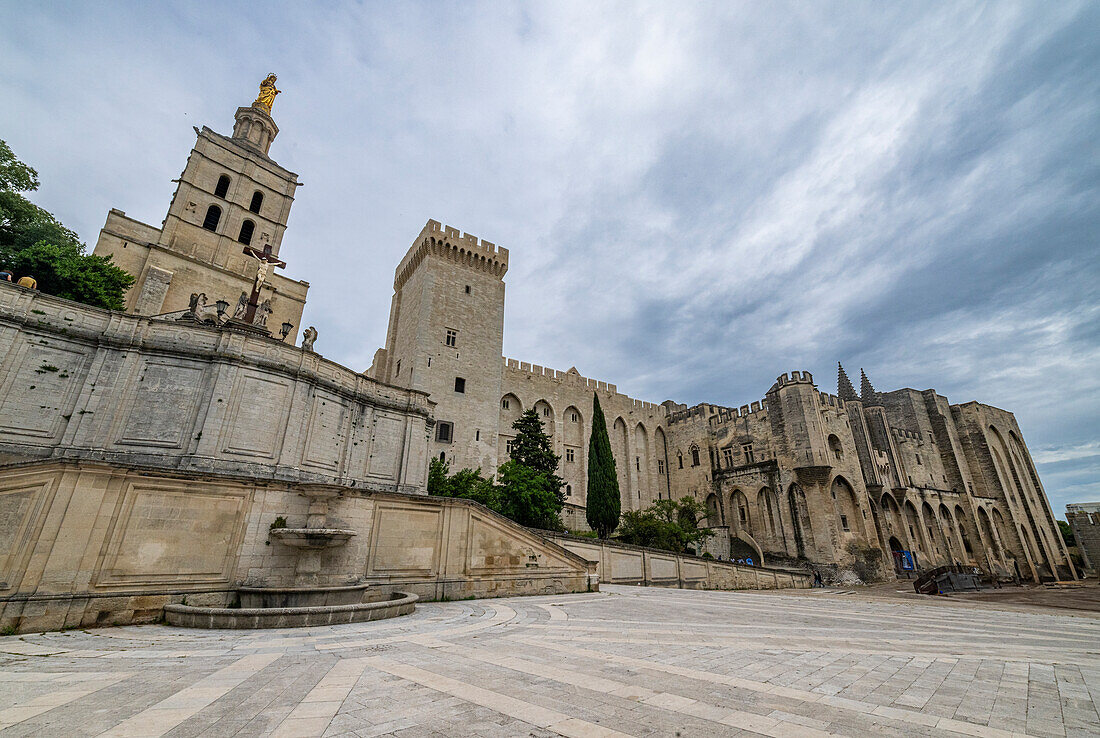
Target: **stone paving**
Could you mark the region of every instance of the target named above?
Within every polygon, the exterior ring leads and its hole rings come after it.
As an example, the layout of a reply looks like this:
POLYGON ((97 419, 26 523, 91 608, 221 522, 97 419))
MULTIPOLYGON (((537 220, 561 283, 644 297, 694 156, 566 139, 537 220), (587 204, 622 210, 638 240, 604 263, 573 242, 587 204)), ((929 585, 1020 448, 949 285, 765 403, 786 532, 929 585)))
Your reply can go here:
POLYGON ((924 736, 1100 736, 1100 619, 976 606, 868 600, 836 589, 795 592, 703 592, 606 586, 602 593, 421 604, 413 615, 391 621, 277 631, 200 631, 160 626, 135 626, 0 638, 0 736, 593 736, 924 736))

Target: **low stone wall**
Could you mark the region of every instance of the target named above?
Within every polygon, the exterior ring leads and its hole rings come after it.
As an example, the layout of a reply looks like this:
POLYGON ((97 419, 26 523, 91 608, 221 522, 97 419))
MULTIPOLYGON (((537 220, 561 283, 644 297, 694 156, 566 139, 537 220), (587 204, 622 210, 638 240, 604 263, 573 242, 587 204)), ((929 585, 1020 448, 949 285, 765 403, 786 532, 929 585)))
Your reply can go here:
POLYGON ((809 575, 780 569, 741 565, 595 539, 548 533, 546 537, 597 566, 601 583, 626 584, 694 589, 714 589, 719 590, 809 588, 813 582, 809 575))
POLYGON ((356 531, 345 545, 320 552, 317 584, 369 583, 379 593, 407 592, 428 600, 589 591, 595 583, 595 568, 581 557, 471 501, 313 484, 308 485, 68 460, 24 462, 0 468, 0 627, 21 632, 156 621, 169 602, 206 607, 234 607, 237 586, 303 587, 300 553, 271 535, 272 524, 282 516, 290 528, 305 526, 310 503, 304 493, 332 492, 327 520, 332 527, 356 531))

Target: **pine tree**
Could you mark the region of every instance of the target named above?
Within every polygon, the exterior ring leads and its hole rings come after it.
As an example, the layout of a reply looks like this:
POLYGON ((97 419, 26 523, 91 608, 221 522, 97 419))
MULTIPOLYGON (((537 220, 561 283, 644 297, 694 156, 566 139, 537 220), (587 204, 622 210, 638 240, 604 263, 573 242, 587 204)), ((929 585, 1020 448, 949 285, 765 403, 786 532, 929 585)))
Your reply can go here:
POLYGON ((545 475, 556 497, 564 501, 561 491, 563 480, 556 473, 559 467, 560 457, 553 453, 553 440, 544 432, 542 422, 536 410, 531 409, 522 413, 511 427, 517 432, 512 442, 511 461, 545 475))
POLYGON ((593 416, 588 455, 588 475, 586 517, 589 525, 602 540, 608 538, 618 525, 621 508, 620 494, 615 466, 605 420, 598 398, 594 392, 593 416))

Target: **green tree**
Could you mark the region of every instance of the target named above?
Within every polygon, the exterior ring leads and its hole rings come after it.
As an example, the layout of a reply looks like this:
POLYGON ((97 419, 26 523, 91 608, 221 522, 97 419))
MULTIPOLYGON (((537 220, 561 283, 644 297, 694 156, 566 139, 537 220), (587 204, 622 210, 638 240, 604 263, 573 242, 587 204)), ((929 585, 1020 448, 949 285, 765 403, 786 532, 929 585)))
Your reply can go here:
POLYGON ((551 439, 544 431, 536 410, 527 410, 511 426, 517 432, 511 443, 510 460, 499 467, 498 476, 501 513, 523 525, 550 530, 564 530, 559 516, 564 503, 562 491, 563 480, 556 474, 560 458, 553 452, 551 439))
POLYGON ((482 476, 480 469, 463 469, 449 476, 449 463, 433 458, 430 463, 427 489, 430 495, 474 500, 497 512, 501 512, 498 491, 490 480, 482 476))
POLYGON ((594 392, 592 431, 589 444, 586 518, 589 525, 601 539, 607 539, 619 524, 621 502, 614 457, 612 453, 604 416, 597 396, 594 392))
POLYGON ((686 496, 678 500, 659 500, 647 509, 640 511, 629 511, 623 514, 618 537, 622 542, 681 553, 690 551, 694 546, 714 534, 710 528, 699 528, 699 521, 706 517, 706 507, 692 497, 686 496))
POLYGON ((27 200, 21 193, 37 190, 39 183, 37 172, 16 158, 8 145, 0 139, 0 267, 18 276, 33 276, 37 281, 38 289, 46 293, 100 307, 119 310, 124 308, 123 294, 134 284, 134 277, 112 263, 111 257, 103 257, 85 253, 87 247, 80 242, 76 233, 63 226, 53 215, 27 200))
POLYGON ((1068 522, 1061 520, 1056 520, 1057 523, 1064 542, 1067 547, 1072 547, 1076 546, 1075 536, 1072 528, 1068 522))

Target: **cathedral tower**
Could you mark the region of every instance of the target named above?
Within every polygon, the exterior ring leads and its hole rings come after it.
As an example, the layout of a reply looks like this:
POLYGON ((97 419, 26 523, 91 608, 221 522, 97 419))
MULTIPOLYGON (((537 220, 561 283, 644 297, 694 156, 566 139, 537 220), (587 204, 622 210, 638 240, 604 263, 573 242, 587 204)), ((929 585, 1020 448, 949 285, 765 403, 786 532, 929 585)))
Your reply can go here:
POLYGON ((452 469, 480 468, 488 475, 495 474, 497 463, 496 425, 500 416, 505 282, 503 278, 508 268, 508 250, 429 219, 396 270, 386 347, 377 353, 370 375, 384 382, 430 392, 437 422, 430 441, 432 456, 450 461, 452 469))
MULTIPOLYGON (((297 175, 280 166, 267 155, 278 129, 270 114, 275 95, 275 75, 268 75, 253 105, 237 109, 232 137, 221 135, 204 126, 196 130, 197 138, 178 183, 167 213, 160 229, 128 217, 120 210, 111 209, 94 251, 98 255, 113 255, 115 263, 135 276, 135 283, 126 296, 127 311, 145 315, 158 315, 187 309, 191 293, 205 293, 210 304, 220 299, 235 305, 241 292, 248 291, 256 272, 256 261, 242 252, 246 246, 278 256, 298 182, 297 175)), ((297 333, 309 284, 273 274, 264 286, 261 300, 270 299, 273 312, 268 322, 271 327, 289 321, 297 333)))

